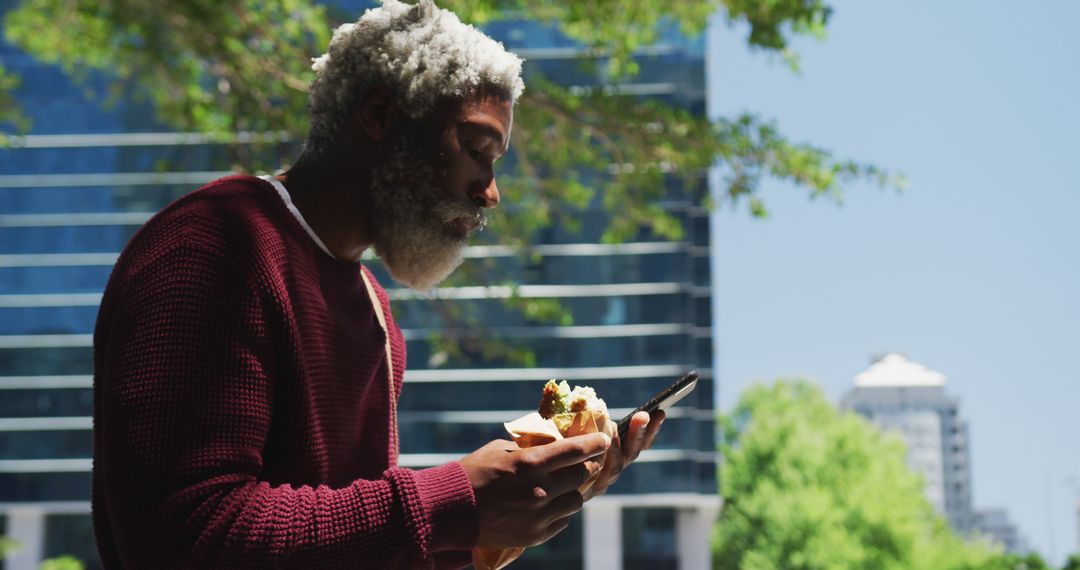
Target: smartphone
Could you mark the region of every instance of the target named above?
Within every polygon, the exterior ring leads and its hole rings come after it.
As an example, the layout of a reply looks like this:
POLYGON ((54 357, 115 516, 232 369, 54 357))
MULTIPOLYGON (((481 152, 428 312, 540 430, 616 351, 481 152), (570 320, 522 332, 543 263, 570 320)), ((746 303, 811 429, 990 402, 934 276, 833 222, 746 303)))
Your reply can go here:
POLYGON ((666 410, 692 392, 697 385, 698 375, 696 371, 692 371, 677 380, 630 413, 618 422, 618 432, 620 440, 625 439, 630 425, 630 418, 639 411, 645 411, 651 413, 656 410, 666 410))

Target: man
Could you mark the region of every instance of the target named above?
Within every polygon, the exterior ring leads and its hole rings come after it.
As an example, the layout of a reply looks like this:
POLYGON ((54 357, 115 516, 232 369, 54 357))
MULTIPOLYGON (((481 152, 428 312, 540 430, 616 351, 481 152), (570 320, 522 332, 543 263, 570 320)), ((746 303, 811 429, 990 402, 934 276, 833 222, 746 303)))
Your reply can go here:
POLYGON ((586 499, 575 490, 598 469, 596 460, 607 454, 594 494, 600 494, 655 436, 662 417, 635 416, 627 441, 614 444, 603 434, 590 434, 526 450, 498 440, 453 463, 417 471, 397 467, 396 403, 401 391, 406 344, 391 314, 387 294, 358 260, 372 246, 396 280, 421 290, 434 286, 459 264, 469 233, 484 225, 485 211, 500 203, 493 166, 509 145, 514 99, 522 92, 521 60, 478 31, 425 0, 414 6, 388 0, 335 32, 327 54, 315 60, 310 109, 313 124, 304 151, 293 168, 277 178, 231 177, 213 182, 168 206, 141 229, 119 259, 103 299, 95 334, 94 524, 102 559, 109 568, 457 567, 468 563, 470 547, 532 546, 560 532, 586 499))

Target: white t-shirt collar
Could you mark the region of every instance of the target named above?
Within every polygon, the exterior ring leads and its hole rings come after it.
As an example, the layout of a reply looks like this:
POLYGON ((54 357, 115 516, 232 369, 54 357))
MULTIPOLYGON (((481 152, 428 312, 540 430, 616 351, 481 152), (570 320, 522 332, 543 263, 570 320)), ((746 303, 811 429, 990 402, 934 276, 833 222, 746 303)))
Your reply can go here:
POLYGON ((274 188, 284 203, 287 209, 295 218, 306 232, 320 249, 328 255, 336 259, 316 233, 311 228, 293 202, 290 195, 284 185, 275 177, 271 175, 266 175, 258 177, 269 182, 274 188))

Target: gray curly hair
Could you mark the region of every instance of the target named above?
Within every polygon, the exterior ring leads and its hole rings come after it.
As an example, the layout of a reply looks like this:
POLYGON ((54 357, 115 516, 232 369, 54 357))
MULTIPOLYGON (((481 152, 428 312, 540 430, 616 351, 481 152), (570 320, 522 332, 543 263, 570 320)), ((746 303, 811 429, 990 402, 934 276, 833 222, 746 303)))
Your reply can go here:
POLYGON ((326 54, 313 59, 312 69, 317 73, 311 86, 309 107, 311 124, 305 151, 316 157, 334 149, 346 122, 363 96, 375 85, 385 86, 394 94, 402 111, 411 118, 420 119, 440 102, 449 99, 465 99, 492 88, 516 101, 525 88, 520 76, 523 60, 472 26, 463 23, 452 12, 436 7, 433 0, 420 0, 415 6, 396 0, 384 0, 381 6, 367 10, 356 22, 342 25, 334 31, 326 54))

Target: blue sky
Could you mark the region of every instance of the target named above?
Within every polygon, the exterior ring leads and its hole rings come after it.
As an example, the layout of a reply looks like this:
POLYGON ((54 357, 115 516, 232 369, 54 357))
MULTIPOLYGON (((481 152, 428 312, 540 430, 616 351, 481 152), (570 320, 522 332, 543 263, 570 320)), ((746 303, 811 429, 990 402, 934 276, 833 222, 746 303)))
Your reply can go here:
POLYGON ((947 392, 959 397, 971 426, 975 505, 1006 507, 1037 550, 1058 560, 1077 550, 1076 494, 1065 482, 1068 476, 1080 478, 1080 216, 1080 40, 1080 2, 837 2, 826 41, 799 40, 803 74, 795 76, 780 61, 744 48, 745 30, 721 25, 710 37, 710 109, 726 116, 746 109, 774 119, 790 138, 832 149, 838 156, 874 163, 905 174, 910 184, 901 194, 862 183, 849 185, 842 206, 775 181, 766 184, 762 195, 772 214, 767 221, 752 220, 745 211, 721 211, 718 247, 721 407, 730 407, 742 389, 757 379, 798 376, 814 378, 836 401, 877 352, 897 351, 948 376, 947 392))

